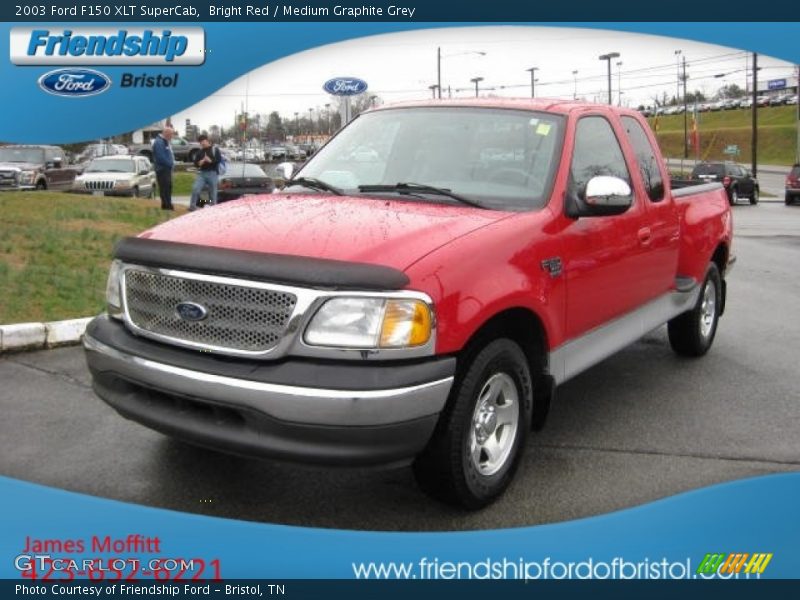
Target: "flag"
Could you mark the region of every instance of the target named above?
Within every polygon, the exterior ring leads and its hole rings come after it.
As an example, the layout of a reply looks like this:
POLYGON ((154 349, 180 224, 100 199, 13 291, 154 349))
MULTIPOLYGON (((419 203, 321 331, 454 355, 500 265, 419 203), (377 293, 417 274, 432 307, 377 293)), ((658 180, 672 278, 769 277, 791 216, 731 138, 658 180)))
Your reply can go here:
POLYGON ((698 111, 697 104, 695 103, 692 115, 692 125, 691 140, 692 146, 695 151, 695 155, 699 160, 700 152, 700 141, 698 123, 698 111))

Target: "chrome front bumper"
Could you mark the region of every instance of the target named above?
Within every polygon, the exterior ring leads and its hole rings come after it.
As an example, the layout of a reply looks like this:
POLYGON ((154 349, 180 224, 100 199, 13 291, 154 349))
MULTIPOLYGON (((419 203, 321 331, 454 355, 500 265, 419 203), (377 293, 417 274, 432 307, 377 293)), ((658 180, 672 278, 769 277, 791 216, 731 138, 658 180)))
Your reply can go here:
MULTIPOLYGON (((99 327, 90 325, 84 338, 84 346, 96 393, 125 417, 173 436, 234 453, 313 463, 359 465, 390 464, 408 462, 427 444, 453 384, 452 374, 429 381, 384 389, 347 389, 267 382, 260 376, 250 379, 202 370, 203 363, 211 360, 218 369, 221 362, 209 355, 178 350, 184 359, 196 361, 197 367, 175 364, 140 355, 97 339, 93 333, 115 328, 113 343, 130 338, 137 351, 144 345, 156 348, 164 346, 118 330, 121 326, 99 316, 99 327)), ((308 381, 317 381, 314 363, 308 363, 308 381)), ((340 368, 373 369, 379 367, 374 363, 340 368)), ((353 388, 363 387, 363 382, 354 377, 353 388)))

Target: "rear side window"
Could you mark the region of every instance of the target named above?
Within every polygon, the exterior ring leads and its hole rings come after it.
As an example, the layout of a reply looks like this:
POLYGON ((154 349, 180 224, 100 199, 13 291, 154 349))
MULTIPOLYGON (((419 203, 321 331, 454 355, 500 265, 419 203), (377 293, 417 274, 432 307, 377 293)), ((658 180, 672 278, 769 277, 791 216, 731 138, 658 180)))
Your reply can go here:
POLYGON ((597 116, 583 117, 578 122, 575 135, 575 143, 570 174, 572 188, 577 191, 582 191, 591 178, 599 175, 614 176, 622 179, 630 185, 630 175, 619 143, 610 124, 605 118, 597 116))
POLYGON ((656 153, 640 123, 634 117, 623 116, 621 120, 636 156, 642 178, 649 198, 654 202, 662 200, 664 196, 664 185, 656 153))

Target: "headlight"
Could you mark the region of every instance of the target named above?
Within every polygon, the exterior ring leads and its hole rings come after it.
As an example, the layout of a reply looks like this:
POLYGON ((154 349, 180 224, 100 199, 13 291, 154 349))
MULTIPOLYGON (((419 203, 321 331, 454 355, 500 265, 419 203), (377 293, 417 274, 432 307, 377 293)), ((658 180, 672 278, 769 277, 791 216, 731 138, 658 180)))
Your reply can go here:
POLYGON ((114 188, 117 189, 129 189, 131 186, 131 181, 127 180, 117 180, 114 184, 114 188))
POLYGON ((112 260, 107 282, 106 291, 107 310, 109 315, 116 318, 122 318, 121 285, 122 262, 118 260, 112 260))
POLYGON ((329 300, 318 310, 306 330, 304 338, 308 345, 347 348, 400 348, 425 345, 431 338, 433 320, 429 306, 424 301, 413 299, 395 299, 343 297, 329 300))
POLYGON ((20 184, 26 185, 33 184, 36 176, 36 171, 21 171, 20 174, 20 178, 19 180, 20 184))

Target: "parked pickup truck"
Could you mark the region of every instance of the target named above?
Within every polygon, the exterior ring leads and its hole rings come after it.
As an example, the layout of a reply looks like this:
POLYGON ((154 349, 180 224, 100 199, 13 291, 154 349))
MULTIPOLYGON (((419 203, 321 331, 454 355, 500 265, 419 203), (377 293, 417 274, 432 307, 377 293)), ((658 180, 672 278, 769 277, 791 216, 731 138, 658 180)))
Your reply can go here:
POLYGON ((169 221, 117 245, 107 287, 108 312, 89 324, 84 343, 96 393, 125 417, 184 440, 230 452, 307 463, 347 465, 412 465, 420 487, 437 498, 473 509, 492 503, 511 482, 529 432, 542 427, 556 387, 664 324, 677 354, 700 357, 710 349, 726 303, 725 278, 731 268, 732 216, 724 188, 717 182, 672 191, 668 173, 647 123, 636 111, 582 103, 542 100, 475 99, 397 105, 363 113, 301 167, 281 193, 245 198, 169 221))
MULTIPOLYGON (((194 162, 201 152, 200 144, 196 142, 191 142, 176 136, 171 139, 171 146, 175 160, 185 162, 194 162)), ((137 154, 145 157, 152 161, 153 157, 152 142, 151 143, 137 144, 132 145, 128 148, 131 154, 137 154)))

